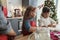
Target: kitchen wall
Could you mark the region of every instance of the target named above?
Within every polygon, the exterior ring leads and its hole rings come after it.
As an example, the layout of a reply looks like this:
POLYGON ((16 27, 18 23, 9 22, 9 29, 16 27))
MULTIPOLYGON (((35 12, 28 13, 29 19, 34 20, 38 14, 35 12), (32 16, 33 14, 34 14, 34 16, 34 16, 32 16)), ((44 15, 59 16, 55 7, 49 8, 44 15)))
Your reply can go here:
POLYGON ((40 19, 40 15, 42 11, 42 7, 43 8, 42 6, 39 10, 38 6, 40 6, 45 3, 43 2, 46 0, 29 0, 29 5, 31 5, 37 8, 36 13, 37 16, 36 17, 37 27, 38 25, 38 19, 40 19))
POLYGON ((2 4, 3 6, 7 6, 7 0, 1 0, 2 2, 2 4))
POLYGON ((7 0, 7 4, 8 12, 8 17, 11 17, 14 11, 14 9, 21 9, 22 12, 22 0, 7 0))
POLYGON ((29 0, 22 0, 22 6, 25 7, 29 6, 29 0))

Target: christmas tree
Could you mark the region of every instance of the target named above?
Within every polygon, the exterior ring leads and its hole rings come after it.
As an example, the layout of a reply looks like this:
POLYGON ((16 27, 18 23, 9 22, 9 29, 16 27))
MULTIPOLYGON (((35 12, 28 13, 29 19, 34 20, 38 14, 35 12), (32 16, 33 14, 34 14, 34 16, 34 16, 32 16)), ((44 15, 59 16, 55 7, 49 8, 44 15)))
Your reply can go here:
POLYGON ((50 8, 50 17, 56 21, 57 21, 57 16, 56 7, 54 3, 54 0, 46 0, 45 3, 44 7, 45 6, 46 6, 50 8))

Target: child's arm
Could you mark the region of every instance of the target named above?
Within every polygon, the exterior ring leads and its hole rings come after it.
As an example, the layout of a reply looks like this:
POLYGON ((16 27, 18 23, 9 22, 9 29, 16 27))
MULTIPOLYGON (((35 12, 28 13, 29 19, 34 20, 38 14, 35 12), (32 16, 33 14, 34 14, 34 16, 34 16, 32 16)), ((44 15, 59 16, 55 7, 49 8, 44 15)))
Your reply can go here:
POLYGON ((38 20, 38 25, 41 27, 46 27, 43 23, 41 19, 38 20))
POLYGON ((55 21, 51 18, 50 17, 51 24, 48 25, 48 27, 55 27, 56 25, 56 21, 55 21))
POLYGON ((57 25, 55 24, 49 24, 48 27, 55 27, 57 25))
POLYGON ((30 30, 29 32, 35 32, 37 28, 38 27, 30 27, 29 31, 30 30))
POLYGON ((34 32, 36 29, 36 27, 33 27, 31 26, 29 21, 27 19, 24 24, 25 24, 25 27, 28 32, 34 32))

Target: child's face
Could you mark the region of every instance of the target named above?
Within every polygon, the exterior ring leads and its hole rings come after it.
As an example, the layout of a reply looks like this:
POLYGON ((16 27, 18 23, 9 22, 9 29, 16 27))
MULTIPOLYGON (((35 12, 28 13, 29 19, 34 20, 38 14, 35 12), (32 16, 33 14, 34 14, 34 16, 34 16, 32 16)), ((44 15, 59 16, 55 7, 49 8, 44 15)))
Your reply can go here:
POLYGON ((33 11, 30 13, 31 17, 35 17, 36 15, 35 11, 33 11))
POLYGON ((48 18, 50 14, 49 12, 45 12, 47 13, 43 13, 44 18, 48 18))

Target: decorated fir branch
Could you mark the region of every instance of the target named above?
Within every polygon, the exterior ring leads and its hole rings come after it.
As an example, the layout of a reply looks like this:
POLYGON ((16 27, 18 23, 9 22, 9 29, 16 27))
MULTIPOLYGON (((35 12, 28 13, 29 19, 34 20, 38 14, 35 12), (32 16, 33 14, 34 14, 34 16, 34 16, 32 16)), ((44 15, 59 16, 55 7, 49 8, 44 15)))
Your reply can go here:
POLYGON ((46 0, 44 4, 44 6, 46 6, 50 8, 51 9, 50 14, 51 14, 50 17, 56 21, 57 21, 57 17, 56 6, 54 4, 54 0, 46 0))

